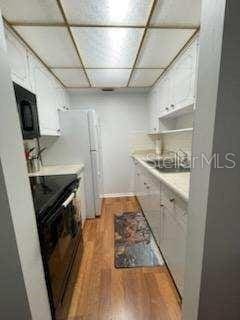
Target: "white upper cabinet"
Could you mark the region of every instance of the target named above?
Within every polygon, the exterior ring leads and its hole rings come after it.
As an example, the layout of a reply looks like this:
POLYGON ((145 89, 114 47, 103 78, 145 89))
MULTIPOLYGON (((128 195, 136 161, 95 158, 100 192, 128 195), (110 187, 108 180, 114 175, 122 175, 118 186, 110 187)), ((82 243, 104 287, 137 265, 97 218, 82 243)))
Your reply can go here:
POLYGON ((195 98, 195 85, 196 67, 197 45, 196 40, 186 51, 180 58, 177 64, 175 64, 170 72, 171 86, 171 94, 170 98, 173 109, 176 108, 180 108, 184 105, 190 104, 194 102, 195 98))
POLYGON ((34 70, 35 83, 36 87, 36 91, 38 110, 40 130, 41 135, 48 135, 55 136, 60 135, 60 131, 59 118, 57 104, 57 93, 54 89, 54 85, 52 77, 42 68, 37 65, 34 70))
POLYGON ((8 31, 6 34, 7 48, 11 71, 12 80, 22 86, 31 91, 33 90, 29 77, 29 66, 28 53, 24 46, 10 33, 8 31))
POLYGON ((151 133, 158 132, 159 128, 158 111, 159 107, 158 98, 158 94, 157 90, 152 90, 148 97, 149 113, 149 123, 150 131, 151 133))
POLYGON ((28 90, 36 94, 37 100, 37 106, 38 110, 40 131, 41 135, 57 136, 60 135, 60 127, 58 110, 68 108, 69 106, 69 99, 66 90, 61 85, 53 76, 32 54, 8 29, 5 29, 6 33, 7 47, 10 64, 11 68, 12 80, 28 90))
POLYGON ((190 110, 189 106, 194 105, 195 99, 196 76, 197 70, 197 66, 198 40, 196 39, 185 51, 178 59, 168 71, 164 74, 160 80, 149 94, 150 129, 150 132, 157 132, 159 129, 159 119, 172 116, 173 118, 178 111, 178 115, 185 110, 190 110))
POLYGON ((162 80, 159 85, 158 92, 159 100, 158 117, 161 117, 164 113, 169 111, 170 107, 171 95, 171 83, 169 75, 166 74, 162 80))

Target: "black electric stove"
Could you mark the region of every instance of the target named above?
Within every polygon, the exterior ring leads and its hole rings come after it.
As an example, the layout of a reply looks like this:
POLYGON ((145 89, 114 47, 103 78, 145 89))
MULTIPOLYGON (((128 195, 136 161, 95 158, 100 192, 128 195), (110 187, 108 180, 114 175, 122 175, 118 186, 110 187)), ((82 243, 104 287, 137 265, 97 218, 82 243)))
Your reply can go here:
POLYGON ((54 175, 48 176, 30 177, 30 181, 35 209, 39 236, 47 287, 53 320, 59 320, 64 318, 64 313, 69 307, 74 286, 70 285, 76 281, 77 276, 80 265, 83 248, 83 243, 81 223, 81 212, 76 195, 79 185, 79 180, 76 175, 54 175))
POLYGON ((48 210, 58 199, 65 190, 73 183, 77 180, 77 176, 73 174, 69 175, 58 175, 44 176, 30 177, 30 181, 33 199, 37 219, 42 218, 48 210))

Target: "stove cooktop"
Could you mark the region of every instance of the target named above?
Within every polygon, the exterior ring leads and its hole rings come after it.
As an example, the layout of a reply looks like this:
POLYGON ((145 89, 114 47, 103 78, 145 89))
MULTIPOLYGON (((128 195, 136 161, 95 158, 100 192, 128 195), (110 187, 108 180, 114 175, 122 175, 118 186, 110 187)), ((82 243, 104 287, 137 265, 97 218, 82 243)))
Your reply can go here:
POLYGON ((30 182, 32 193, 35 210, 37 217, 41 215, 49 208, 54 205, 54 204, 58 199, 67 187, 71 185, 77 178, 77 176, 73 174, 71 175, 58 175, 46 176, 30 177, 30 182))

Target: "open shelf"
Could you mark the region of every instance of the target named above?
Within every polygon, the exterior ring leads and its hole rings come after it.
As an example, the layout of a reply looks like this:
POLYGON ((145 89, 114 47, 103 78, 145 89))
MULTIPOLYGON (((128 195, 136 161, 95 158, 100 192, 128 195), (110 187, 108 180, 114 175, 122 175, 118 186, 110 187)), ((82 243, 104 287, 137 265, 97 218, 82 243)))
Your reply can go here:
POLYGON ((170 111, 159 118, 161 120, 171 118, 175 118, 189 113, 193 112, 194 108, 195 101, 192 99, 190 99, 184 102, 184 103, 180 105, 176 105, 175 107, 176 108, 171 111, 170 111))
POLYGON ((171 130, 167 130, 159 131, 158 134, 164 134, 175 133, 188 132, 193 131, 193 128, 192 127, 190 128, 177 129, 171 130))
POLYGON ((175 129, 169 130, 165 130, 154 132, 148 132, 148 135, 157 135, 166 134, 177 133, 188 132, 193 131, 193 128, 192 127, 190 128, 175 129))

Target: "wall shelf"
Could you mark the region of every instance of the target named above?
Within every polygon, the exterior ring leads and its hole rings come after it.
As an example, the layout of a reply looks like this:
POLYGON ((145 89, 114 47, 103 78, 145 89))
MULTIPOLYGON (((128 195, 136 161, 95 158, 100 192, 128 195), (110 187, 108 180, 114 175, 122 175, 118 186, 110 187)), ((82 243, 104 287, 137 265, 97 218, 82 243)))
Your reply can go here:
POLYGON ((159 131, 158 135, 159 134, 164 134, 177 133, 188 132, 193 131, 193 128, 192 127, 190 128, 177 129, 171 130, 167 130, 159 131))
POLYGON ((156 135, 167 134, 176 133, 189 132, 193 131, 193 128, 191 127, 189 128, 176 129, 168 130, 164 130, 156 132, 149 132, 148 135, 156 135))
POLYGON ((195 101, 192 99, 189 100, 184 102, 183 104, 179 105, 175 105, 175 108, 171 111, 170 111, 159 118, 161 120, 167 119, 170 118, 175 118, 189 113, 193 112, 194 108, 195 101))

